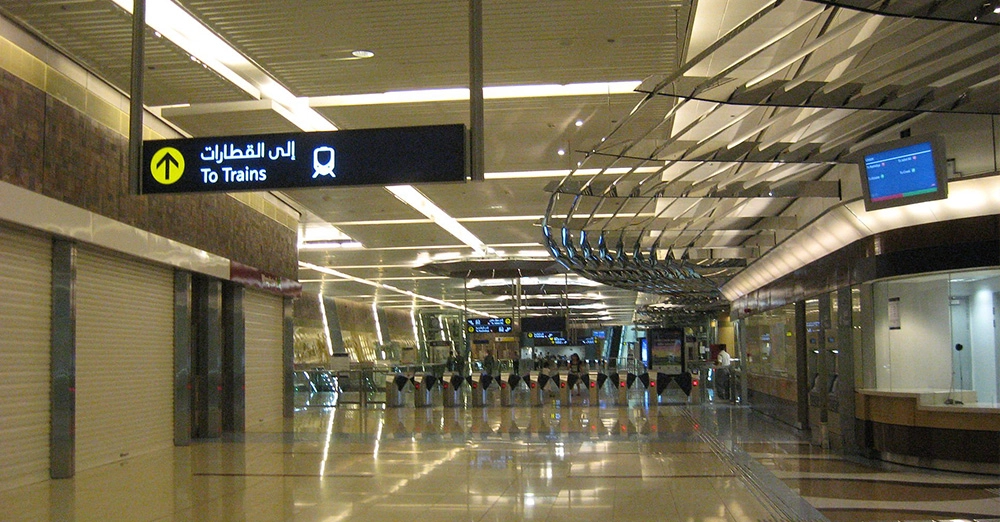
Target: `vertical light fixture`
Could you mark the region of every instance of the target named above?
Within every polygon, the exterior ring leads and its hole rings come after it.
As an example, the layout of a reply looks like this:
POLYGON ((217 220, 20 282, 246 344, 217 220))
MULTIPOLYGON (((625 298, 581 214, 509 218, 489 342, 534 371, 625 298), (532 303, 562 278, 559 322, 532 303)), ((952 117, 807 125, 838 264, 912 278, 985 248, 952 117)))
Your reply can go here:
POLYGON ((375 325, 377 339, 379 346, 384 345, 384 340, 381 326, 376 302, 373 301, 371 307, 375 325))

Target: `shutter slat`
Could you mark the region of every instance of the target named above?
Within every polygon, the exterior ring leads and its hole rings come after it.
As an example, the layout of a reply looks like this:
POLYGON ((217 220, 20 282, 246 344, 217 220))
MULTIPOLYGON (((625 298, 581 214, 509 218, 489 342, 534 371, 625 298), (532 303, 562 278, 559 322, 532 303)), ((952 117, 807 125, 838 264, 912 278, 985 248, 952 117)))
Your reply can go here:
POLYGON ((5 397, 0 406, 0 491, 44 480, 48 477, 50 361, 51 265, 51 239, 0 226, 0 308, 0 397, 5 397))
POLYGON ((83 470, 139 454, 171 446, 173 434, 173 275, 170 269, 140 262, 101 251, 81 248, 78 257, 77 280, 77 471, 83 470))
POLYGON ((245 295, 244 306, 246 333, 246 349, 245 384, 246 392, 245 407, 246 431, 252 431, 275 420, 280 419, 283 413, 282 406, 283 381, 282 350, 283 299, 279 296, 248 290, 245 295))

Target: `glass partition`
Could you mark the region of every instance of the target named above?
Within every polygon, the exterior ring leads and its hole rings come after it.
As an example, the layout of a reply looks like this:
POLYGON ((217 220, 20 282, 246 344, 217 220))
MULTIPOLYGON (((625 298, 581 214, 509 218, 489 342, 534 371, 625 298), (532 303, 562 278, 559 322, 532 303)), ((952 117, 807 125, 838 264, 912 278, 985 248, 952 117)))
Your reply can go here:
POLYGON ((995 312, 1000 300, 1000 269, 922 275, 877 282, 872 285, 873 333, 876 389, 892 391, 967 391, 949 400, 997 406, 998 400, 998 342, 1000 338, 995 312))
POLYGON ((796 355, 795 310, 794 304, 745 318, 741 330, 743 345, 744 366, 747 383, 747 388, 790 401, 797 401, 796 376, 796 355))

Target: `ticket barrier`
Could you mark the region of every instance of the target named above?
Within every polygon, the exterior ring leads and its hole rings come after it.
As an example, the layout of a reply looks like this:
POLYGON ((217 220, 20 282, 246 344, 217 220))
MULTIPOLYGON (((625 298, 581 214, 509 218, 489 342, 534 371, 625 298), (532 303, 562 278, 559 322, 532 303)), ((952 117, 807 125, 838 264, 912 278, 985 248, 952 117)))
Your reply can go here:
POLYGON ((619 401, 618 399, 620 386, 619 381, 619 375, 617 372, 599 371, 596 374, 594 392, 592 396, 592 404, 597 405, 603 400, 610 405, 617 405, 619 401))
POLYGON ((415 407, 428 407, 436 405, 442 405, 443 401, 442 384, 441 379, 434 375, 429 373, 422 373, 414 376, 413 383, 415 390, 415 407))
POLYGON ((680 374, 668 374, 660 372, 649 372, 652 379, 650 382, 650 389, 655 390, 657 403, 662 403, 664 398, 664 393, 671 382, 675 382, 683 393, 685 394, 685 398, 690 397, 696 382, 691 373, 687 372, 683 372, 680 374))
POLYGON ((568 373, 564 382, 560 382, 560 397, 564 404, 580 405, 583 404, 595 404, 593 397, 596 395, 596 372, 585 372, 581 374, 568 373))
POLYGON ((408 406, 412 407, 415 405, 416 391, 415 379, 399 373, 387 374, 386 379, 386 403, 387 407, 403 407, 408 406))
POLYGON ((473 406, 481 407, 495 405, 500 405, 500 388, 499 379, 493 376, 485 374, 473 374, 471 384, 472 388, 473 406))
POLYGON ((554 372, 547 374, 541 371, 538 375, 537 387, 538 391, 537 396, 537 405, 541 405, 551 403, 561 399, 562 389, 565 385, 558 372, 554 372))
POLYGON ((541 375, 541 371, 531 371, 527 374, 522 376, 522 378, 529 389, 528 400, 528 405, 533 406, 537 406, 541 404, 540 395, 539 379, 541 375))
POLYGON ((597 380, 599 372, 595 370, 592 370, 587 372, 589 382, 588 387, 588 398, 591 405, 599 405, 599 388, 597 384, 597 380))
POLYGON ((636 374, 629 371, 621 383, 621 387, 619 391, 619 404, 627 404, 629 399, 629 395, 640 395, 644 398, 649 389, 651 380, 648 372, 641 372, 636 374))
POLYGON ((460 406, 468 403, 472 395, 472 381, 471 377, 463 376, 458 373, 453 373, 449 376, 446 376, 442 383, 443 405, 449 407, 460 406))
POLYGON ((531 406, 534 402, 532 398, 535 389, 530 372, 523 375, 513 374, 509 375, 507 381, 502 384, 502 392, 501 396, 503 405, 519 407, 531 406))

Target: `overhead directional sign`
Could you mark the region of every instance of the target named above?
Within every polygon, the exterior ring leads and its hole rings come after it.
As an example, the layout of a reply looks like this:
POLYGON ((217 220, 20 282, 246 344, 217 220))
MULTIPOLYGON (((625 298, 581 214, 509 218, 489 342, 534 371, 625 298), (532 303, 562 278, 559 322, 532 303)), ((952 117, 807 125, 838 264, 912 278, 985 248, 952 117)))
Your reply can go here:
POLYGON ((139 192, 145 194, 287 189, 369 185, 383 185, 465 181, 467 174, 466 134, 464 125, 436 125, 430 126, 337 131, 331 132, 291 133, 144 141, 144 161, 139 192))
POLYGON ((153 156, 150 162, 151 175, 155 181, 163 185, 169 185, 174 183, 180 179, 183 174, 185 166, 183 155, 176 149, 172 147, 161 147, 153 156))
POLYGON ((514 329, 511 317, 504 317, 502 318, 473 318, 467 319, 467 331, 470 333, 509 333, 514 329))

